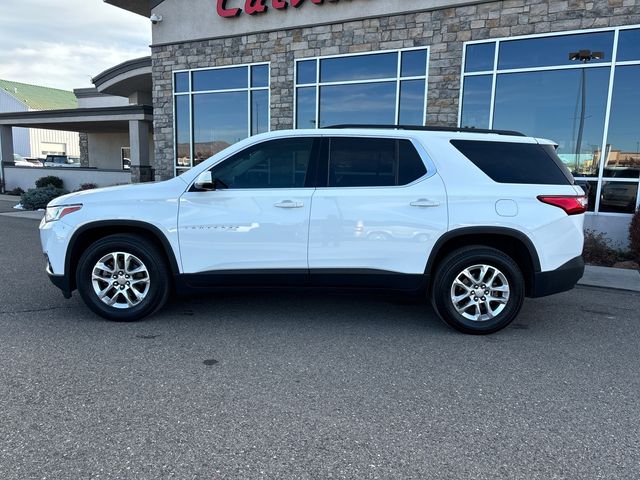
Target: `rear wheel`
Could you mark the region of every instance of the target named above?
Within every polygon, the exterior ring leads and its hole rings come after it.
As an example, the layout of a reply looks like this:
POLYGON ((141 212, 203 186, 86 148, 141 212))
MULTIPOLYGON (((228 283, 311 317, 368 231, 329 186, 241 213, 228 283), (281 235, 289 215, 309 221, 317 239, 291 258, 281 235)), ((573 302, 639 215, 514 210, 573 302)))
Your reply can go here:
POLYGON ((155 312, 165 304, 169 295, 170 277, 163 253, 152 243, 141 236, 123 234, 110 236, 95 242, 81 256, 76 274, 76 283, 81 297, 90 309, 102 317, 115 321, 133 321, 138 320, 155 312))
POLYGON ((447 256, 439 265, 434 280, 432 295, 432 302, 437 313, 445 323, 462 332, 472 334, 487 334, 495 332, 509 325, 518 315, 524 299, 525 288, 523 275, 515 261, 501 251, 488 247, 472 246, 458 249, 447 256))

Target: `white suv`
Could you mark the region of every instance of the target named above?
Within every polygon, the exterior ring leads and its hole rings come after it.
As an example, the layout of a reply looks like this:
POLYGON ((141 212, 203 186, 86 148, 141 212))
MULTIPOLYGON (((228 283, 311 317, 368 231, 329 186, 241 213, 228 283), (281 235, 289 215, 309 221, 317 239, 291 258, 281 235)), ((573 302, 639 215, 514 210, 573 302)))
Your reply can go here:
POLYGON ((583 222, 587 199, 557 156, 552 142, 508 132, 419 127, 344 126, 318 130, 277 131, 253 137, 233 145, 173 180, 79 192, 52 200, 40 227, 48 274, 67 298, 75 288, 92 311, 110 320, 131 321, 150 315, 163 306, 172 290, 179 293, 241 287, 324 287, 403 291, 428 296, 439 316, 450 326, 467 333, 491 333, 505 327, 517 316, 525 296, 538 297, 572 289, 582 275, 583 222))

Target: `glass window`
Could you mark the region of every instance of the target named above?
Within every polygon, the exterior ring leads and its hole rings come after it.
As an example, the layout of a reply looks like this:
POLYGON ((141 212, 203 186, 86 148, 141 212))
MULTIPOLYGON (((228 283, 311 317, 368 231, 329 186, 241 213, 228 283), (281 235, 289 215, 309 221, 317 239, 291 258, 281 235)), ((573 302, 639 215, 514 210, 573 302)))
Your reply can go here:
POLYGON ((220 181, 225 188, 236 189, 263 188, 301 188, 305 186, 306 175, 312 154, 314 142, 314 138, 289 138, 269 141, 248 148, 217 165, 211 169, 213 178, 220 181))
POLYGON ((176 73, 174 78, 175 86, 175 92, 178 93, 189 92, 189 74, 186 72, 182 72, 180 73, 176 73))
POLYGON ((613 39, 614 35, 613 31, 603 32, 556 36, 544 37, 529 39, 503 41, 500 45, 498 69, 507 69, 575 64, 579 62, 568 59, 570 53, 588 49, 594 52, 604 52, 604 59, 593 60, 589 63, 610 62, 612 57, 613 39))
POLYGON ((467 46, 465 54, 465 72, 491 71, 494 69, 495 53, 495 43, 472 44, 467 46))
POLYGON ((425 80, 406 80, 401 82, 400 91, 400 101, 399 124, 404 125, 424 125, 424 119, 425 85, 425 80))
POLYGON ((640 178, 640 65, 617 67, 615 74, 607 142, 607 152, 604 173, 604 177, 627 178, 640 178))
POLYGON ((469 76, 464 79, 462 105, 462 113, 460 125, 464 127, 489 128, 490 118, 491 88, 492 90, 492 75, 483 75, 479 76, 469 76))
POLYGON ((396 112, 396 82, 355 84, 328 86, 321 87, 320 94, 320 126, 325 127, 340 124, 395 124, 396 112))
POLYGON ((638 182, 622 182, 604 181, 601 190, 599 212, 610 212, 631 214, 635 212, 637 206, 638 186, 638 182))
POLYGON ((236 67, 234 68, 221 68, 206 70, 194 71, 192 80, 193 82, 193 91, 198 91, 221 90, 231 89, 248 88, 248 75, 246 67, 236 67))
POLYGON ((392 139, 358 138, 333 138, 331 142, 329 168, 329 187, 393 186, 397 184, 396 179, 398 168, 396 154, 396 141, 392 139))
POLYGON ((270 130, 269 119, 270 98, 269 85, 269 64, 258 64, 238 67, 226 67, 176 73, 174 97, 175 105, 175 114, 176 174, 182 173, 230 145, 251 135, 265 132, 270 130), (189 79, 191 75, 193 91, 189 91, 189 79), (177 90, 187 88, 183 94, 177 90))
POLYGON ((574 176, 598 176, 601 144, 603 135, 609 77, 609 67, 503 74, 498 75, 496 87, 493 128, 515 130, 520 131, 528 135, 551 139, 559 144, 558 155, 568 167, 574 176))
POLYGON ((331 82, 365 80, 385 78, 395 78, 397 75, 397 53, 392 53, 374 54, 320 59, 320 78, 321 82, 331 82))
POLYGON ((401 75, 402 77, 421 76, 426 76, 427 60, 427 50, 410 50, 402 53, 401 75))
POLYGON ((427 170, 422 159, 411 142, 408 140, 399 140, 398 143, 399 148, 398 152, 399 164, 398 185, 406 185, 418 179, 426 174, 427 170))
POLYGON ((296 126, 298 128, 316 128, 316 87, 303 87, 297 89, 296 126))
POLYGON ((617 61, 623 61, 640 60, 640 29, 635 29, 631 30, 621 30, 619 34, 618 43, 617 61))
POLYGON ((175 97, 175 107, 176 151, 176 166, 189 166, 191 159, 190 126, 190 119, 189 96, 184 95, 175 97))
POLYGON ((586 193, 588 198, 588 205, 587 210, 591 212, 595 212, 595 207, 598 184, 598 181, 577 181, 576 184, 582 187, 586 193))
POLYGON ((552 156, 540 144, 466 140, 451 140, 451 144, 495 182, 504 183, 558 185, 567 185, 571 183, 567 175, 558 165, 552 156))
POLYGON ((196 165, 231 145, 247 137, 248 129, 248 101, 246 92, 228 92, 224 93, 198 94, 193 96, 194 159, 192 164, 196 165))
POLYGON ((251 92, 252 105, 251 118, 252 125, 251 134, 254 135, 269 131, 269 94, 268 90, 255 90, 251 92))
POLYGON ((305 60, 297 63, 296 91, 296 128, 318 128, 341 124, 392 124, 424 125, 427 76, 428 47, 415 50, 403 50, 381 53, 325 58, 317 60, 305 60), (316 79, 317 61, 321 65, 320 80, 316 79), (320 123, 316 126, 316 117, 320 123))
POLYGON ((331 139, 329 166, 329 187, 395 186, 408 184, 425 175, 427 171, 421 158, 412 144, 409 140, 405 140, 370 138, 356 138, 336 137, 331 139))
POLYGON ((297 62, 297 84, 305 84, 316 83, 317 79, 316 71, 317 69, 317 60, 309 60, 297 62))
POLYGON ((130 170, 131 168, 131 151, 130 147, 122 147, 121 149, 121 153, 122 169, 125 170, 130 170))
POLYGON ((267 87, 269 83, 269 65, 255 65, 251 67, 251 87, 267 87))

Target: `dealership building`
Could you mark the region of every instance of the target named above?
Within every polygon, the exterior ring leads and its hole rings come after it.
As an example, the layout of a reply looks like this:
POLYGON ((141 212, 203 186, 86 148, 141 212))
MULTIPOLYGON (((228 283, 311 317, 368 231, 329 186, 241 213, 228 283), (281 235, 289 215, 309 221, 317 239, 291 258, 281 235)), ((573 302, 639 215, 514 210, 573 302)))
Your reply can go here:
POLYGON ((639 203, 640 159, 640 0, 506 0, 502 1, 428 0, 104 0, 113 5, 154 20, 151 62, 154 152, 135 172, 150 168, 156 180, 172 178, 229 145, 251 135, 270 130, 293 128, 315 128, 344 123, 436 125, 518 130, 528 135, 553 139, 558 145, 558 153, 577 179, 589 183, 590 211, 586 224, 623 241, 631 214, 639 203))

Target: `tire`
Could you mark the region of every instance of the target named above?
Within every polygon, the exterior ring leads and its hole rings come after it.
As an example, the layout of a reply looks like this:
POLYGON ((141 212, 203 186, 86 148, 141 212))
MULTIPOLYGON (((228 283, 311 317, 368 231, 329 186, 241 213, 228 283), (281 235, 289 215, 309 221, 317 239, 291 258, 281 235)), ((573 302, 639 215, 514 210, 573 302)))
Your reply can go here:
POLYGON ((508 326, 517 316, 522 306, 525 294, 525 283, 521 270, 513 259, 497 249, 480 246, 469 246, 453 251, 438 265, 434 280, 432 292, 432 303, 436 312, 445 323, 461 332, 469 334, 488 334, 496 332, 508 326), (493 282, 489 286, 488 281, 493 277, 493 282))
POLYGON ((90 245, 81 256, 76 273, 76 282, 79 294, 87 306, 95 313, 109 320, 121 322, 136 321, 154 313, 166 303, 170 293, 171 277, 164 254, 158 247, 141 236, 129 234, 119 234, 103 238, 90 245))

